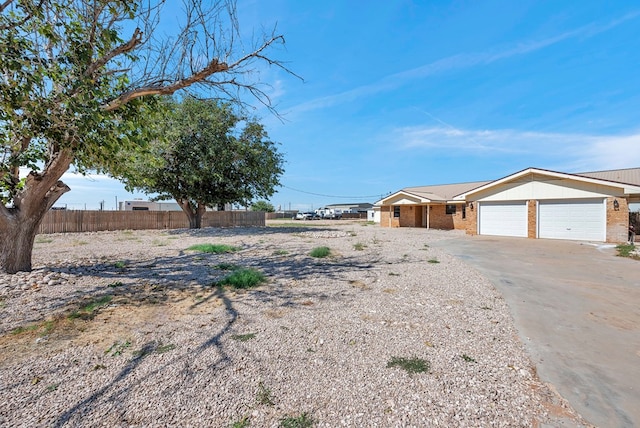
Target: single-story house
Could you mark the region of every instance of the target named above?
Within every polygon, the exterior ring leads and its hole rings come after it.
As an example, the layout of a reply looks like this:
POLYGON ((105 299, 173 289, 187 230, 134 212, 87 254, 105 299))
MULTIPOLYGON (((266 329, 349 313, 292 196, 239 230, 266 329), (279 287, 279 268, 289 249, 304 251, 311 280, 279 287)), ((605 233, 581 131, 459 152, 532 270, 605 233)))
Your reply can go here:
POLYGON ((464 230, 470 234, 595 241, 606 242, 626 242, 629 224, 629 210, 640 205, 640 168, 636 168, 571 174, 535 168, 528 168, 497 180, 465 183, 404 188, 382 199, 375 204, 380 210, 380 226, 385 227, 416 227, 464 230))

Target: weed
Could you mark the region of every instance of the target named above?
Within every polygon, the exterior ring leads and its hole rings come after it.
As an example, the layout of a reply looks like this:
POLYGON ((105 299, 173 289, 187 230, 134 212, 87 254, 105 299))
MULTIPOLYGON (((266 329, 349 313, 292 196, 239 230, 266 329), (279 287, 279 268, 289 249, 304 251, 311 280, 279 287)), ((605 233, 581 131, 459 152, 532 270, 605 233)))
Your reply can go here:
POLYGON ((120 232, 122 233, 120 234, 127 235, 133 235, 133 231, 131 230, 124 230, 120 232))
POLYGON ((413 358, 409 359, 402 357, 392 357, 387 364, 387 368, 395 367, 399 367, 403 369, 410 374, 416 373, 427 372, 430 370, 430 363, 424 359, 418 358, 413 358))
POLYGON ((52 392, 57 390, 59 385, 60 384, 51 384, 53 385, 48 385, 46 388, 47 392, 52 392))
POLYGON ((53 239, 49 238, 42 237, 38 237, 35 239, 35 243, 40 244, 49 243, 53 242, 53 239))
POLYGON ((231 271, 233 271, 239 269, 239 266, 236 265, 231 263, 221 263, 214 266, 213 267, 218 270, 231 271))
POLYGON ((72 312, 67 318, 74 319, 78 318, 87 319, 92 319, 98 309, 107 305, 111 302, 113 296, 109 295, 105 295, 90 302, 84 306, 72 312))
POLYGON ((366 226, 373 225, 377 224, 373 221, 365 221, 367 222, 361 223, 361 226, 366 226))
POLYGON ((389 272, 389 274, 387 275, 392 276, 400 276, 400 274, 398 273, 393 272, 389 272))
POLYGON ((402 258, 401 260, 405 262, 409 260, 409 255, 407 254, 403 254, 402 258))
POLYGON ((310 253, 311 258, 312 257, 319 258, 324 258, 330 255, 331 251, 329 247, 324 246, 322 247, 317 247, 313 249, 310 253))
POLYGON ((290 253, 286 250, 281 250, 283 249, 274 251, 273 255, 280 256, 286 255, 290 253))
POLYGON ((30 332, 35 331, 39 329, 39 325, 37 324, 32 324, 34 325, 25 326, 21 326, 13 329, 11 332, 12 335, 18 335, 26 332, 30 332))
POLYGON ((256 394, 256 400, 258 404, 265 405, 274 405, 274 403, 272 395, 271 390, 264 385, 263 382, 259 382, 258 386, 258 390, 256 394))
POLYGON ((347 234, 352 237, 358 236, 356 235, 358 234, 354 231, 348 231, 347 234))
POLYGON ((122 261, 118 261, 114 263, 114 267, 118 269, 124 269, 126 266, 126 262, 122 261))
POLYGON ((231 426, 231 428, 245 428, 249 426, 249 421, 250 421, 248 416, 244 416, 243 418, 238 421, 233 422, 231 426))
POLYGON ((156 348, 155 352, 159 354, 164 354, 162 353, 168 352, 176 348, 176 345, 172 344, 163 345, 161 344, 156 348))
POLYGON ((86 241, 78 240, 74 240, 72 243, 73 246, 79 246, 86 245, 89 243, 86 241))
POLYGON ((360 251, 364 250, 367 246, 365 244, 361 243, 357 243, 355 244, 354 245, 354 249, 358 251, 360 251))
POLYGON ((427 261, 427 262, 432 264, 436 264, 441 262, 436 258, 432 258, 427 261))
POLYGON ((123 342, 118 341, 116 342, 104 352, 105 355, 118 356, 122 354, 125 350, 131 347, 131 342, 127 340, 123 342))
POLYGON ((165 241, 163 241, 158 239, 154 239, 152 242, 153 245, 156 246, 166 246, 169 244, 165 241))
POLYGON ((466 362, 471 362, 475 363, 476 361, 475 359, 465 354, 462 354, 462 359, 466 362))
POLYGON ((225 244, 197 244, 191 246, 186 249, 189 251, 196 251, 206 253, 218 254, 229 253, 235 252, 240 250, 240 248, 225 244))
POLYGON ((99 370, 107 369, 106 368, 106 366, 102 364, 96 364, 93 368, 94 371, 99 370))
POLYGON ((488 306, 485 305, 485 306, 480 307, 480 309, 485 310, 491 310, 492 308, 488 306))
POLYGON ((634 244, 621 244, 615 247, 618 253, 618 256, 623 257, 627 257, 636 259, 640 259, 640 257, 634 254, 634 252, 636 248, 634 244))
POLYGON ((252 339, 256 337, 256 333, 248 333, 246 334, 242 334, 232 335, 231 338, 238 341, 244 342, 252 339))
POLYGON ((308 428, 313 426, 315 422, 307 413, 303 413, 297 417, 286 417, 280 420, 280 427, 285 428, 308 428))
POLYGON ((227 285, 237 289, 242 289, 251 288, 259 285, 262 283, 266 282, 266 278, 264 274, 256 269, 248 268, 238 268, 229 275, 218 282, 218 285, 223 286, 227 285))
POLYGON ((108 287, 113 288, 124 286, 124 283, 120 282, 122 281, 117 281, 112 283, 111 283, 107 285, 108 287))

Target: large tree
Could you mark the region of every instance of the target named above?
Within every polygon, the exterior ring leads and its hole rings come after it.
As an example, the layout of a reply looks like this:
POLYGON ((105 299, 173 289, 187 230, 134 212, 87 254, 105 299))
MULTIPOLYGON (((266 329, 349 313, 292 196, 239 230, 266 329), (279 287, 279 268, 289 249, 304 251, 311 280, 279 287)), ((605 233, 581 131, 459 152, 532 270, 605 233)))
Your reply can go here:
POLYGON ((267 35, 250 46, 242 46, 236 18, 235 6, 232 0, 203 1, 185 0, 182 6, 183 19, 172 36, 164 36, 171 27, 165 26, 157 31, 161 18, 176 23, 176 11, 166 11, 163 0, 0 0, 0 199, 0 270, 11 273, 30 270, 34 237, 44 215, 62 194, 70 190, 60 179, 72 164, 80 173, 89 168, 110 169, 119 150, 141 145, 150 140, 154 127, 148 125, 157 109, 159 96, 190 88, 206 95, 237 100, 245 89, 270 108, 270 100, 253 77, 259 62, 289 71, 278 61, 267 57, 267 49, 283 42, 283 37, 273 34, 267 35), (20 169, 30 171, 21 180, 20 169))
POLYGON ((114 175, 125 183, 128 188, 155 194, 155 200, 175 199, 188 217, 191 228, 200 228, 206 207, 217 207, 235 203, 246 205, 256 198, 271 196, 279 182, 279 178, 283 171, 283 157, 277 150, 276 143, 270 141, 264 127, 255 119, 248 119, 235 111, 230 103, 187 97, 180 102, 167 101, 162 119, 156 124, 157 140, 145 152, 138 150, 131 154, 123 153, 130 158, 136 158, 135 162, 119 162, 126 167, 119 169, 114 175))

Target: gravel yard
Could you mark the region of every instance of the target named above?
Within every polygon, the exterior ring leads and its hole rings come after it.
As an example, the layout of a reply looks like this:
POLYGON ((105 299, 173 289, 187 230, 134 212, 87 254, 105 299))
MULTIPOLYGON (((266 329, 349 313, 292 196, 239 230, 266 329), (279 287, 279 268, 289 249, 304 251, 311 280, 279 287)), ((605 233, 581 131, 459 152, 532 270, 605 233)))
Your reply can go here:
POLYGON ((430 243, 460 233, 408 228, 390 229, 355 221, 281 223, 281 227, 158 231, 127 231, 37 236, 32 274, 0 275, 0 426, 181 426, 252 427, 303 426, 311 420, 317 427, 360 426, 372 427, 479 426, 528 427, 554 423, 559 416, 579 426, 579 419, 537 376, 519 340, 504 300, 484 277, 460 261, 430 247, 430 243), (214 285, 227 274, 231 265, 255 268, 267 275, 268 283, 245 291, 214 285), (207 243, 233 245, 240 250, 219 255, 185 250, 191 245, 207 243), (309 256, 312 248, 328 246, 332 254, 324 259, 309 256), (422 363, 423 372, 410 373, 407 360, 422 363))

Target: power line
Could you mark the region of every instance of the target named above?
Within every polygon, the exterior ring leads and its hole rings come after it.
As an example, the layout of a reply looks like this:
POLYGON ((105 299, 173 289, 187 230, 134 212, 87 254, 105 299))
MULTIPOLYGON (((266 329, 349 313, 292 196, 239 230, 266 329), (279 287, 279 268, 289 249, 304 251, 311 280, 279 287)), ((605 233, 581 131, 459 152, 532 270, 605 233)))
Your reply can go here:
MULTIPOLYGON (((293 188, 285 185, 281 185, 281 187, 298 192, 311 195, 325 197, 333 198, 352 199, 360 199, 381 198, 385 196, 384 194, 380 194, 364 196, 350 196, 332 195, 316 193, 293 188)), ((387 195, 392 193, 390 191, 387 195)))

